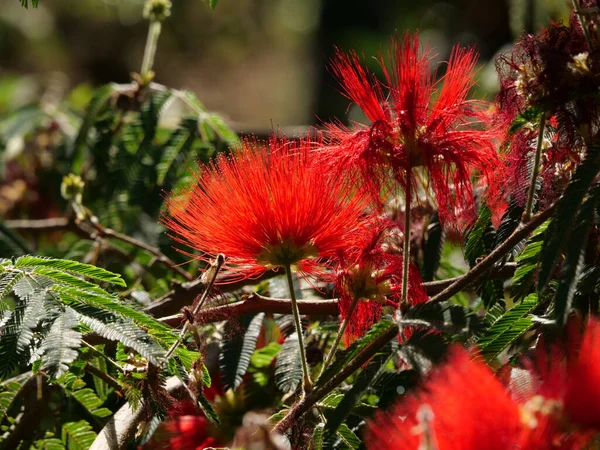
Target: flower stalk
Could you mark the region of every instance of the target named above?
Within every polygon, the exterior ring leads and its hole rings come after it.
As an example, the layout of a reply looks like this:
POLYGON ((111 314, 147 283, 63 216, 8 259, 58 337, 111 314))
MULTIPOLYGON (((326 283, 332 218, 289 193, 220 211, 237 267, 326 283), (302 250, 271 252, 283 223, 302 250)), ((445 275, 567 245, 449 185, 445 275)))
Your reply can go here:
POLYGON ((539 173, 542 149, 543 149, 544 134, 546 121, 546 112, 542 113, 538 127, 538 137, 532 172, 527 201, 524 214, 523 215, 523 222, 528 222, 531 218, 533 210, 533 204, 535 195, 537 180, 539 173))
POLYGON ((406 305, 408 302, 408 283, 409 275, 410 253, 410 221, 411 199, 412 192, 411 191, 411 182, 412 168, 410 165, 407 170, 407 179, 405 197, 405 218, 403 252, 402 288, 402 305, 406 305))
POLYGON ((358 296, 355 296, 346 316, 340 325, 332 347, 331 348, 323 364, 321 371, 321 375, 325 370, 332 362, 334 357, 337 352, 341 339, 345 331, 357 305, 360 299, 358 296))
POLYGON ((302 327, 299 310, 294 288, 291 266, 289 264, 285 266, 286 275, 289 288, 292 307, 292 312, 296 331, 298 338, 298 342, 301 360, 303 375, 303 392, 306 394, 312 391, 312 387, 313 387, 307 362, 303 336, 303 332, 302 327))
POLYGON ((158 40, 160 35, 162 25, 160 21, 152 20, 149 27, 140 75, 141 75, 142 79, 146 79, 151 71, 154 63, 158 40))
POLYGON ((152 78, 152 70, 156 53, 158 40, 160 36, 163 21, 170 16, 172 5, 170 0, 147 0, 145 5, 143 14, 150 22, 140 74, 142 82, 149 82, 152 78))

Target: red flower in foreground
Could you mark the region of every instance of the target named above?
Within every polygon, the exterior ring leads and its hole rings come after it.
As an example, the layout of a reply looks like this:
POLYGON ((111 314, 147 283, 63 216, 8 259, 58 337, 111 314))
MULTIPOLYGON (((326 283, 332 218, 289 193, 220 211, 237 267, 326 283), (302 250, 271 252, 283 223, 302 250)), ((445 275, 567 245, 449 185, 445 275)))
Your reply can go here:
POLYGON ((195 173, 195 182, 183 192, 172 195, 167 201, 169 216, 163 219, 164 225, 174 233, 176 240, 200 252, 200 258, 207 262, 222 252, 227 258, 226 269, 233 274, 229 279, 253 278, 259 276, 269 269, 290 265, 299 265, 312 258, 330 257, 336 255, 347 245, 351 234, 361 229, 363 225, 362 217, 365 201, 312 161, 313 144, 305 140, 298 142, 272 138, 267 145, 248 140, 230 156, 220 156, 213 164, 201 167, 200 173, 195 173))
POLYGON ((567 327, 569 334, 566 347, 560 343, 549 346, 542 342, 538 345, 536 364, 540 378, 539 385, 537 389, 541 396, 557 400, 563 405, 565 413, 570 423, 583 429, 594 429, 600 432, 600 348, 598 344, 600 337, 600 321, 592 319, 587 322, 583 335, 581 335, 581 321, 575 318, 570 320, 567 327))
MULTIPOLYGON (((403 258, 391 252, 387 226, 375 226, 371 227, 370 232, 364 234, 360 242, 346 251, 341 259, 340 268, 337 272, 335 283, 339 299, 339 308, 343 321, 347 317, 354 301, 358 298, 355 310, 351 313, 349 321, 345 331, 348 340, 359 337, 381 317, 383 306, 388 305, 398 309, 402 296, 402 282, 403 258)), ((409 302, 414 305, 427 301, 428 297, 422 286, 422 280, 417 268, 412 263, 409 267, 409 302)))
POLYGON ((578 435, 562 433, 559 429, 560 422, 555 418, 557 404, 537 397, 522 405, 518 404, 484 363, 473 361, 465 351, 457 347, 452 352, 447 363, 436 369, 422 389, 400 402, 388 413, 379 414, 369 427, 368 436, 365 440, 370 450, 397 449, 397 450, 427 448, 442 450, 495 450, 518 449, 522 450, 555 449, 582 449, 583 441, 578 435))
POLYGON ((492 172, 498 169, 498 161, 492 141, 496 133, 489 126, 485 103, 466 99, 475 82, 474 73, 477 56, 473 50, 454 47, 444 77, 437 84, 429 68, 431 53, 429 49, 420 52, 418 35, 406 34, 402 40, 398 36, 392 40, 391 71, 386 70, 382 59, 386 80, 385 85, 367 73, 356 53, 348 55, 338 52, 333 64, 334 73, 340 81, 347 97, 358 105, 372 123, 368 126, 358 124, 350 129, 338 123, 328 125, 326 133, 329 146, 322 152, 324 159, 343 174, 358 169, 362 181, 379 196, 382 188, 391 188, 394 193, 396 185, 417 187, 413 170, 421 170, 427 184, 433 189, 442 221, 454 226, 456 218, 467 218, 475 214, 474 196, 471 177, 476 170, 488 183, 492 178, 492 172))

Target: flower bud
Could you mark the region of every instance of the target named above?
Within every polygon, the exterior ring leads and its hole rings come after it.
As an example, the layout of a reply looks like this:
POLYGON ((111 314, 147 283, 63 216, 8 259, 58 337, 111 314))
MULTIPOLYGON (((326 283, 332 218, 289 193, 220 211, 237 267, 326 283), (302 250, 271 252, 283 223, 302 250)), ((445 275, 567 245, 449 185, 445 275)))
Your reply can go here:
POLYGON ((172 4, 170 0, 147 0, 144 7, 143 16, 147 19, 151 21, 156 21, 161 22, 170 16, 172 4))
POLYGON ((85 183, 80 176, 71 173, 71 174, 64 176, 61 186, 61 195, 65 200, 73 202, 77 204, 81 204, 82 200, 82 195, 85 183))

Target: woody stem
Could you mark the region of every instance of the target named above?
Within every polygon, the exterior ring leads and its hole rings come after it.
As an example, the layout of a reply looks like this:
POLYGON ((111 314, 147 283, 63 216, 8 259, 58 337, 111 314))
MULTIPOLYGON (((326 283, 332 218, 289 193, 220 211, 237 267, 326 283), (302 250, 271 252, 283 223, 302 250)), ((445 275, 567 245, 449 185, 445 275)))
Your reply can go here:
POLYGON ((359 300, 359 296, 355 296, 351 305, 344 319, 341 324, 332 347, 331 348, 321 369, 321 375, 325 370, 331 363, 336 353, 340 343, 342 337, 356 307, 359 300))
POLYGON ((301 322, 299 310, 294 288, 292 273, 290 265, 286 265, 285 270, 289 288, 296 333, 297 334, 303 373, 303 390, 305 394, 312 391, 312 383, 307 362, 303 336, 303 332, 301 322))
POLYGON ((409 275, 410 253, 410 223, 411 191, 411 184, 412 168, 410 165, 407 171, 407 183, 405 195, 405 216, 403 258, 402 287, 402 305, 407 304, 408 300, 408 281, 409 275))
POLYGON ((531 217, 533 209, 533 203, 535 195, 537 180, 539 174, 539 170, 543 145, 544 134, 546 119, 546 114, 543 112, 538 127, 538 136, 536 150, 534 157, 533 167, 526 206, 523 216, 523 222, 528 222, 531 217))

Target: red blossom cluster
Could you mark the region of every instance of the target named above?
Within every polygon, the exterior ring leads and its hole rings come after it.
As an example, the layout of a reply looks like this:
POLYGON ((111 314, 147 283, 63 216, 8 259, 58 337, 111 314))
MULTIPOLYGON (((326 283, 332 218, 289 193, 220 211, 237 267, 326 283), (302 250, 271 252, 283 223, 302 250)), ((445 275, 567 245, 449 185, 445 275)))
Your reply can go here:
POLYGON ((421 389, 399 402, 391 411, 379 414, 370 425, 366 441, 370 450, 389 449, 409 449, 464 450, 477 449, 498 450, 515 449, 526 450, 549 449, 575 450, 587 448, 590 441, 600 430, 600 349, 597 344, 600 333, 600 322, 594 319, 588 322, 582 337, 572 335, 568 341, 569 352, 565 352, 558 344, 551 346, 539 343, 535 370, 512 369, 521 380, 506 387, 485 364, 458 346, 453 349, 446 363, 435 369, 421 389))
MULTIPOLYGON (((399 249, 383 246, 386 231, 368 232, 371 223, 390 222, 383 209, 385 197, 405 194, 405 216, 410 216, 410 203, 430 198, 447 227, 458 229, 475 215, 474 179, 479 178, 491 187, 492 172, 499 170, 494 144, 495 130, 492 126, 487 103, 467 99, 475 81, 476 53, 471 49, 454 48, 442 80, 438 81, 429 67, 432 54, 428 48, 421 50, 418 34, 408 34, 392 38, 390 54, 391 69, 385 69, 386 84, 377 80, 362 67, 357 56, 338 53, 332 66, 348 97, 359 105, 371 121, 371 125, 354 124, 352 128, 330 123, 318 138, 294 140, 273 138, 268 142, 246 140, 228 156, 221 156, 213 163, 201 167, 192 185, 167 199, 168 214, 162 220, 175 239, 199 252, 199 258, 208 261, 221 253, 227 256, 225 271, 229 280, 259 277, 269 269, 294 268, 303 275, 319 276, 334 272, 342 317, 349 313, 351 301, 357 296, 361 299, 347 333, 356 337, 380 317, 382 305, 399 305, 403 262, 399 249)), ((411 264, 407 302, 418 303, 426 300, 417 269, 411 264)), ((396 225, 407 241, 410 231, 396 225)))
POLYGON ((438 81, 430 69, 432 51, 427 47, 421 50, 418 34, 406 33, 403 37, 397 36, 392 39, 389 60, 392 68, 387 70, 384 55, 379 56, 385 77, 385 84, 369 74, 356 53, 347 55, 339 51, 333 63, 333 71, 340 81, 346 96, 360 107, 370 121, 370 125, 355 124, 350 128, 338 123, 328 124, 325 133, 328 145, 323 151, 323 156, 338 173, 357 173, 361 182, 369 188, 379 203, 381 191, 396 193, 399 187, 406 192, 407 202, 412 200, 412 193, 422 188, 437 206, 441 220, 449 227, 456 227, 475 216, 475 207, 472 178, 477 174, 488 185, 499 165, 494 145, 496 130, 492 126, 487 103, 468 99, 469 92, 475 86, 475 67, 478 57, 473 49, 454 48, 447 64, 445 75, 438 81))
MULTIPOLYGON (((540 207, 546 206, 558 198, 569 180, 575 168, 581 161, 589 145, 598 138, 600 110, 597 98, 597 87, 600 80, 600 55, 598 45, 597 21, 580 17, 573 11, 568 27, 561 24, 553 24, 537 35, 523 34, 510 51, 500 56, 496 61, 501 89, 497 98, 497 122, 500 128, 505 130, 502 142, 507 173, 506 194, 521 206, 525 204, 530 175, 530 162, 537 146, 541 146, 542 154, 540 173, 541 186, 540 207), (545 126, 537 126, 542 116, 545 120, 545 126), (583 19, 586 24, 587 34, 581 24, 583 19)), ((597 8, 597 0, 589 0, 579 5, 583 9, 597 8)))
MULTIPOLYGON (((538 168, 543 188, 542 204, 558 197, 600 129, 596 92, 600 77, 600 62, 592 26, 573 15, 570 26, 553 25, 538 36, 523 35, 513 51, 498 59, 501 87, 494 112, 487 102, 468 99, 475 82, 477 55, 473 49, 454 48, 440 80, 430 68, 433 53, 426 45, 423 49, 416 33, 393 37, 388 55, 380 55, 384 82, 369 73, 358 54, 337 52, 332 68, 348 98, 359 106, 371 123, 366 124, 331 122, 316 137, 293 140, 273 137, 267 142, 248 140, 214 162, 200 167, 192 184, 169 197, 163 222, 176 240, 199 252, 198 258, 208 262, 220 254, 227 255, 224 270, 228 280, 258 278, 270 269, 283 269, 289 275, 290 295, 295 306, 290 270, 333 284, 337 296, 346 342, 361 335, 380 318, 386 306, 395 309, 428 301, 419 272, 410 257, 410 205, 433 204, 446 230, 462 230, 475 216, 478 198, 485 199, 497 214, 509 199, 522 206, 531 201, 538 168), (385 211, 389 199, 404 198, 404 228, 385 211), (530 174, 530 162, 536 150, 541 150, 540 165, 530 174), (506 150, 501 156, 496 152, 498 143, 506 150)), ((398 404, 390 413, 380 414, 370 426, 367 442, 371 449, 572 449, 582 449, 591 436, 589 429, 600 430, 600 350, 594 344, 600 325, 593 321, 588 324, 575 358, 563 358, 555 348, 548 362, 539 353, 536 371, 530 371, 528 390, 508 390, 484 363, 472 358, 463 350, 454 348, 447 363, 434 370, 424 387, 398 404)), ((304 390, 309 393, 311 381, 304 363, 304 390)), ((298 311, 294 310, 297 331, 301 329, 298 311)))

